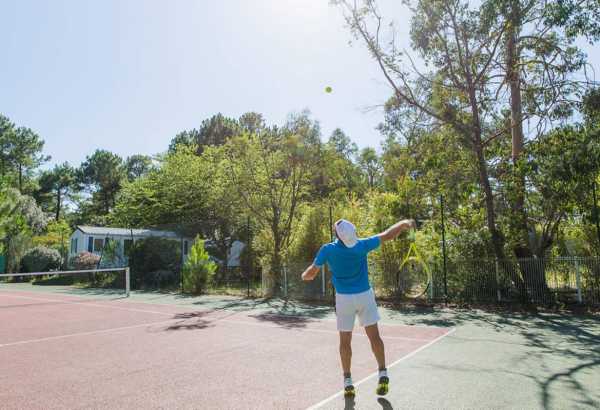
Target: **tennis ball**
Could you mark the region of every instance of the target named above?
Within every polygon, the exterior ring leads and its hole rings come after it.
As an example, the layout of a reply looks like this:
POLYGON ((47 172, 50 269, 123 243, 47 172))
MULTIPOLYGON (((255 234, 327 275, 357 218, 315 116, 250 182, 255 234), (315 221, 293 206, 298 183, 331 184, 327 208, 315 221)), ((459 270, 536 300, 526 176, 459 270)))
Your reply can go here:
POLYGON ((325 92, 327 93, 331 93, 332 91, 332 87, 328 86, 325 88, 325 92))

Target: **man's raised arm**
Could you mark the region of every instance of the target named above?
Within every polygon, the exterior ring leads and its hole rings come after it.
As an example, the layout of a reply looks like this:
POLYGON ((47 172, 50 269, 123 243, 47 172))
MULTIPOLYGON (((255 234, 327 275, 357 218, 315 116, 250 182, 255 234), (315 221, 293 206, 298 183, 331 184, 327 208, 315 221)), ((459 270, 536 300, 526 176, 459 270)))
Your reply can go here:
POLYGON ((393 225, 383 232, 377 235, 380 239, 382 243, 388 241, 393 240, 403 232, 411 229, 416 227, 416 222, 411 219, 405 219, 393 225))

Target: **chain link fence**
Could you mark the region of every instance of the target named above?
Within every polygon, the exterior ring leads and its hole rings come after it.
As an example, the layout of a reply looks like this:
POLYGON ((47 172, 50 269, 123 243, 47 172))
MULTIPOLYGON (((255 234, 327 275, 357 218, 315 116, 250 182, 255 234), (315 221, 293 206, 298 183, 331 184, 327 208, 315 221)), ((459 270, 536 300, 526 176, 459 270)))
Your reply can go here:
MULTIPOLYGON (((412 260, 399 268, 399 264, 370 263, 370 281, 378 299, 394 301, 423 301, 438 302, 443 301, 474 304, 527 303, 542 306, 573 304, 600 306, 600 257, 557 257, 510 260, 480 259, 447 261, 445 270, 442 258, 424 261, 412 260)), ((283 268, 281 275, 263 274, 261 286, 263 295, 303 300, 333 300, 334 291, 329 270, 325 267, 313 281, 305 282, 301 281, 301 274, 312 261, 287 261, 283 268)))

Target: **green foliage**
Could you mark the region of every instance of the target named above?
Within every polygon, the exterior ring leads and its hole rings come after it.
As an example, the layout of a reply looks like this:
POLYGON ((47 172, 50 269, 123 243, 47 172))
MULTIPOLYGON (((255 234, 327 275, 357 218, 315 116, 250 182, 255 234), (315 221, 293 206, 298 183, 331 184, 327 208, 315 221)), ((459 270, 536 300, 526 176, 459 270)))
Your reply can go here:
POLYGON ((375 150, 368 147, 361 150, 358 157, 358 163, 366 177, 369 188, 373 189, 377 185, 379 184, 381 169, 381 165, 380 160, 375 150))
POLYGON ((199 237, 197 237, 182 268, 183 290, 190 293, 199 294, 205 291, 207 287, 212 281, 217 269, 217 265, 211 261, 208 253, 205 249, 204 241, 199 237))
POLYGON ((0 114, 0 179, 9 184, 9 186, 16 188, 22 193, 30 193, 33 189, 33 173, 41 164, 47 161, 49 157, 42 154, 44 142, 35 132, 28 128, 24 127, 17 127, 6 117, 0 114))
POLYGON ((79 178, 81 183, 85 185, 87 190, 92 193, 92 197, 89 211, 93 214, 101 215, 106 215, 114 208, 118 194, 126 177, 126 171, 123 165, 123 160, 117 155, 105 150, 96 150, 92 155, 88 156, 81 166, 79 172, 79 178))
POLYGON ((22 195, 15 189, 0 190, 0 199, 4 199, 0 205, 0 235, 7 258, 7 270, 10 272, 17 272, 20 268, 21 260, 31 245, 31 239, 34 234, 42 233, 48 221, 42 210, 38 207, 35 201, 32 197, 26 195, 22 195))
POLYGON ((198 130, 195 129, 179 133, 171 142, 169 148, 169 153, 174 153, 180 145, 189 148, 194 148, 199 156, 207 147, 214 146, 219 146, 224 144, 231 138, 245 132, 255 132, 263 127, 263 122, 261 114, 251 113, 246 113, 238 120, 226 117, 219 113, 206 120, 204 120, 198 130))
POLYGON ((321 245, 330 241, 330 228, 328 222, 329 218, 327 204, 315 204, 311 206, 304 207, 301 218, 296 229, 293 242, 288 252, 288 258, 292 260, 310 262, 313 260, 321 245))
POLYGON ((132 273, 132 284, 133 288, 176 286, 175 279, 181 268, 181 245, 179 241, 157 237, 150 237, 136 241, 129 258, 130 265, 132 273), (170 272, 166 276, 165 272, 170 272))
POLYGON ((278 281, 281 271, 282 257, 292 242, 292 235, 299 217, 299 210, 307 200, 318 162, 318 150, 320 146, 320 137, 319 124, 311 119, 308 112, 290 117, 285 127, 281 129, 276 128, 264 129, 258 134, 245 134, 231 139, 224 147, 226 171, 223 176, 234 189, 242 203, 261 229, 261 233, 258 237, 260 246, 260 238, 271 238, 271 244, 264 247, 265 264, 278 281))
POLYGON ((62 258, 60 254, 57 250, 43 246, 35 246, 27 251, 22 258, 22 264, 25 272, 43 272, 58 269, 62 263, 62 258))
POLYGON ((39 188, 35 196, 37 200, 45 211, 54 213, 56 220, 59 220, 64 207, 65 202, 73 198, 80 188, 77 182, 76 170, 66 162, 56 166, 51 170, 42 172, 38 180, 39 188))
POLYGON ((142 177, 146 175, 154 169, 153 161, 151 157, 144 155, 136 154, 138 155, 133 155, 127 158, 124 165, 128 181, 132 181, 138 178, 142 177))
POLYGON ((218 148, 209 148, 199 157, 193 148, 179 146, 178 150, 166 156, 161 163, 161 167, 144 176, 124 185, 119 199, 110 220, 113 224, 131 227, 161 227, 167 224, 172 224, 169 229, 178 231, 187 236, 192 236, 199 232, 224 239, 231 235, 237 215, 231 210, 237 207, 237 198, 223 175, 225 171, 221 164, 222 156, 218 148))

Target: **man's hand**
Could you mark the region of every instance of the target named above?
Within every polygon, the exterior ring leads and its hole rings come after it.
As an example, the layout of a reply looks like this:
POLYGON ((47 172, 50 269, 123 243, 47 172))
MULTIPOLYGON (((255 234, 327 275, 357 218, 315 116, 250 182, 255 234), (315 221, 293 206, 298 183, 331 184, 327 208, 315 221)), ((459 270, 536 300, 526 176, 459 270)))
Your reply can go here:
POLYGON ((320 268, 316 266, 314 264, 310 266, 302 273, 302 280, 305 281, 310 281, 314 279, 317 275, 320 269, 320 268))

